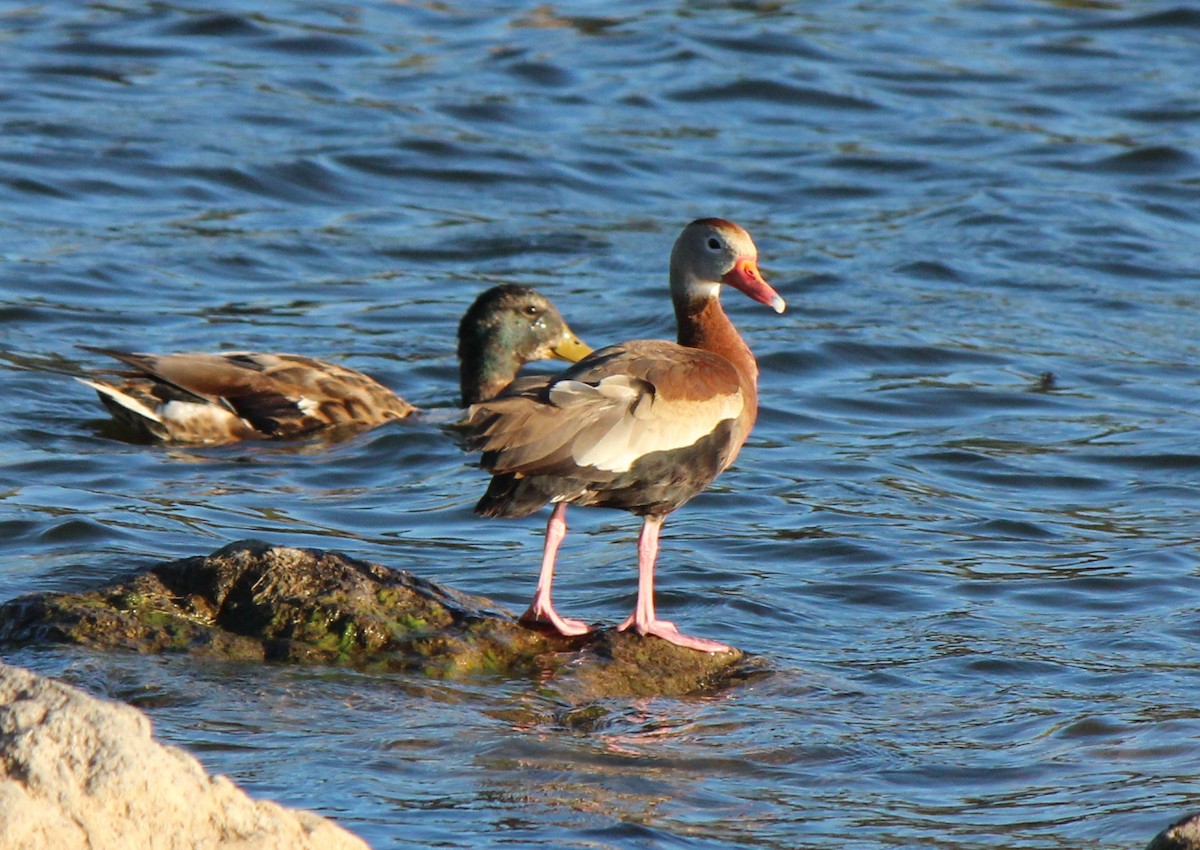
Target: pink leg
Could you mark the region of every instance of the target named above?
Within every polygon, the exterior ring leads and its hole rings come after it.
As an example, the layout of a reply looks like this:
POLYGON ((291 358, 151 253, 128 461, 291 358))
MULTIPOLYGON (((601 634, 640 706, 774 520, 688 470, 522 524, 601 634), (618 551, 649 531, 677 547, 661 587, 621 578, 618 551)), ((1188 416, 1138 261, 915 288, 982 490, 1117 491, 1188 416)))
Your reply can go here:
POLYGON ((620 632, 633 626, 640 635, 653 635, 680 646, 705 652, 729 652, 732 648, 715 641, 683 635, 672 622, 658 619, 655 615, 654 600, 654 570, 657 554, 659 533, 665 518, 647 515, 644 520, 638 543, 639 576, 637 601, 635 611, 617 627, 620 632))
POLYGON ((551 600, 551 594, 556 555, 559 547, 566 534, 567 528, 565 517, 567 503, 561 502, 555 505, 547 525, 542 565, 534 598, 526 612, 520 618, 520 622, 528 624, 542 624, 549 625, 560 634, 566 636, 574 636, 586 634, 592 630, 587 623, 577 620, 560 617, 554 609, 551 600))

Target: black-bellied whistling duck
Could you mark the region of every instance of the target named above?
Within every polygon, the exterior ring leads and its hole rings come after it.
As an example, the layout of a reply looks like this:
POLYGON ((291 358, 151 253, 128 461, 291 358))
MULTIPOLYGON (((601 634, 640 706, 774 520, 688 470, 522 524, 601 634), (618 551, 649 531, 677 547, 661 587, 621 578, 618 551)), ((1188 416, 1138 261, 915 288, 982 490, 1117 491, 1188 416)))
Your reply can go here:
MULTIPOLYGON (((364 373, 302 355, 247 352, 148 354, 84 347, 115 358, 132 368, 78 379, 95 390, 114 418, 143 438, 184 443, 218 444, 250 439, 301 437, 328 430, 360 430, 408 416, 418 409, 364 373)), ((480 294, 465 314, 457 331, 462 403, 466 406, 490 397, 511 383, 524 363, 552 357, 574 362, 592 351, 574 335, 551 301, 531 287, 502 284, 480 294)))
POLYGON ((683 635, 673 623, 656 618, 654 603, 654 571, 660 530, 666 516, 706 488, 736 457, 753 426, 757 412, 757 366, 752 353, 722 309, 718 294, 725 283, 782 313, 786 304, 758 273, 756 248, 747 231, 732 222, 711 218, 691 222, 676 241, 670 257, 670 289, 678 326, 678 343, 645 339, 601 348, 558 375, 541 380, 527 379, 491 400, 472 406, 468 417, 473 448, 483 452, 482 466, 494 476, 475 510, 485 516, 525 517, 551 502, 554 506, 547 527, 541 572, 535 596, 521 621, 547 626, 566 636, 590 632, 587 623, 561 617, 552 607, 551 592, 556 552, 566 532, 565 510, 568 504, 621 508, 644 517, 638 544, 639 581, 636 610, 618 626, 701 651, 729 651, 724 643, 683 635))

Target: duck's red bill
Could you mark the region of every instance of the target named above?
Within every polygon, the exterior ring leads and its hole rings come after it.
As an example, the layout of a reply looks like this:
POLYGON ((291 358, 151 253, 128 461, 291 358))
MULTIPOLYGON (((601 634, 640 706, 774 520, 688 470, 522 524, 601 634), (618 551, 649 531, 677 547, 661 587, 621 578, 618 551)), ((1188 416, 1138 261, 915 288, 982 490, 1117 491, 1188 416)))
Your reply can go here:
POLYGON ((722 281, 738 289, 754 300, 769 306, 778 313, 784 312, 786 305, 784 301, 764 279, 758 269, 754 259, 744 258, 737 261, 734 267, 722 277, 722 281))

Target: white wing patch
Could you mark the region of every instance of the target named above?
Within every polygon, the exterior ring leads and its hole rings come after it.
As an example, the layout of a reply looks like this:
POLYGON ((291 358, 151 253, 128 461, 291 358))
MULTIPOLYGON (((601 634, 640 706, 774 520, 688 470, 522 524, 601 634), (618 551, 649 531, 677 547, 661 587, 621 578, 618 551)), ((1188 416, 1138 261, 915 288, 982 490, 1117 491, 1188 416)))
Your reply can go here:
POLYGON ((594 385, 578 381, 560 381, 550 387, 550 401, 561 408, 582 405, 592 408, 592 426, 586 429, 592 439, 580 440, 571 455, 579 465, 609 472, 626 472, 642 456, 655 452, 686 448, 715 430, 721 422, 737 418, 745 407, 741 391, 696 401, 665 401, 653 394, 653 388, 645 381, 627 376, 611 376, 594 385), (597 433, 592 430, 606 425, 607 429, 597 433))

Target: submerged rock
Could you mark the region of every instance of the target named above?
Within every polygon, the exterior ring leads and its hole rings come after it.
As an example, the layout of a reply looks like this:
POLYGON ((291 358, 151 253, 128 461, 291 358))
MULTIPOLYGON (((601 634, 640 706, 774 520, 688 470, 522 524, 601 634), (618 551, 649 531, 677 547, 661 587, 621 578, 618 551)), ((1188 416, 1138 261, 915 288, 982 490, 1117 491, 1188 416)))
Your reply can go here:
POLYGON ((124 850, 128 848, 157 848, 161 850, 231 847, 247 850, 369 850, 365 842, 312 812, 290 810, 272 802, 252 799, 225 777, 210 777, 196 759, 182 750, 153 741, 149 719, 129 706, 94 698, 72 687, 16 667, 0 664, 0 850, 124 850))
POLYGON ((684 649, 658 639, 607 630, 579 638, 566 638, 521 626, 514 617, 485 598, 458 592, 413 575, 332 552, 273 546, 259 541, 240 541, 207 556, 172 561, 98 589, 79 593, 44 593, 18 598, 0 605, 0 644, 72 643, 100 649, 122 649, 148 653, 183 652, 229 659, 352 665, 361 669, 408 670, 439 677, 478 674, 533 675, 574 702, 612 696, 683 695, 718 690, 763 670, 739 651, 714 655, 684 649))

